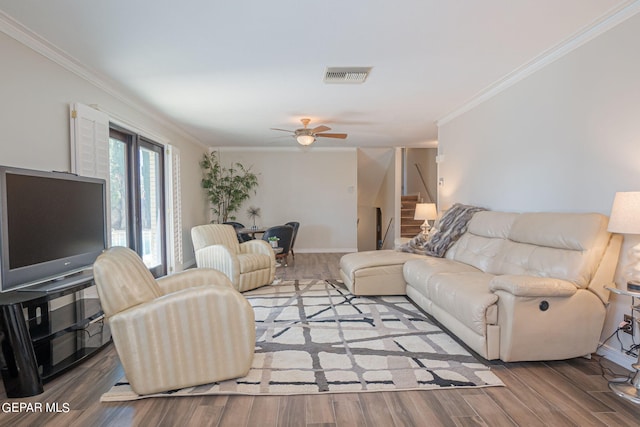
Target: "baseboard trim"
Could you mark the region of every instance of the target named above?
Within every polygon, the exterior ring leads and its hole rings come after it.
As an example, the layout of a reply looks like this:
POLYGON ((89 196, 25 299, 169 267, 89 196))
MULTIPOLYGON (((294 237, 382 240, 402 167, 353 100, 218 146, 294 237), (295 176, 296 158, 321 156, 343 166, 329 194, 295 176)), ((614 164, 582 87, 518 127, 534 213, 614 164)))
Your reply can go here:
POLYGON ((630 366, 638 361, 637 359, 631 356, 627 355, 623 353, 618 349, 605 344, 600 347, 597 351, 596 354, 600 355, 609 360, 625 368, 633 371, 634 369, 630 366))
POLYGON ((196 263, 195 258, 191 258, 191 259, 185 261, 182 265, 182 269, 185 270, 192 268, 196 268, 196 263))
POLYGON ((357 248, 301 248, 295 248, 294 252, 297 253, 341 253, 358 252, 357 248))

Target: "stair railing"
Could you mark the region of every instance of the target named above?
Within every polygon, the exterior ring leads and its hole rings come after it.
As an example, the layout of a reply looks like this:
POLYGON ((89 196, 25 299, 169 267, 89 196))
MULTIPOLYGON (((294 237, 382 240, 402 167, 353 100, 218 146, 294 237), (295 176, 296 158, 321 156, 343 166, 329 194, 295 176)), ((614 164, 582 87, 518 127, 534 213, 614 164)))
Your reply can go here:
POLYGON ((419 164, 417 163, 414 164, 416 168, 423 186, 424 186, 428 198, 428 202, 426 203, 433 203, 434 199, 430 193, 424 178, 419 164))
POLYGON ((386 240, 393 218, 389 218, 389 223, 386 230, 383 238, 381 242, 379 242, 378 250, 382 249, 386 240))

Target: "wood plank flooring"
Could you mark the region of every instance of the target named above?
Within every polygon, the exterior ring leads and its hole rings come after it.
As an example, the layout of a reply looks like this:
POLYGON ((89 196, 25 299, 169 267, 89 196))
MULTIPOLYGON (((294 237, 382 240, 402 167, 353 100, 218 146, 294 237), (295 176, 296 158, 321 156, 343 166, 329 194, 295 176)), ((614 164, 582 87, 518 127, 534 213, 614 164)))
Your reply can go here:
MULTIPOLYGON (((45 385, 45 393, 32 398, 10 400, 0 389, 0 426, 234 426, 459 426, 640 426, 640 407, 619 398, 609 391, 598 360, 581 358, 554 362, 518 363, 490 363, 492 368, 507 386, 469 389, 284 396, 217 396, 186 398, 161 398, 119 403, 100 403, 99 399, 123 374, 116 352, 111 345, 97 355, 45 385), (66 413, 9 413, 1 409, 8 403, 16 402, 67 403, 70 410, 66 413)), ((282 279, 338 278, 338 261, 341 254, 300 254, 285 267, 278 268, 277 276, 282 279)), ((623 369, 603 359, 600 363, 616 372, 627 374, 623 369)))

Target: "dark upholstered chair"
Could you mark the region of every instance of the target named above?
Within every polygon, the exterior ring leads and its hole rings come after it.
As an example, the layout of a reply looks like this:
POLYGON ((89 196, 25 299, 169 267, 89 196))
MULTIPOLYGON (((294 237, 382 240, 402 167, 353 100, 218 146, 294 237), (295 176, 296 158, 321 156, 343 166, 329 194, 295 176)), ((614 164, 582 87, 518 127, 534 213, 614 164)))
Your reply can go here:
MULTIPOLYGON (((237 233, 239 243, 242 243, 254 239, 250 234, 246 233, 237 233)), ((232 221, 228 221, 223 223, 224 224, 228 225, 232 225, 236 231, 236 232, 241 229, 243 229, 246 227, 241 223, 232 221)))
POLYGON ((285 223, 285 225, 289 225, 293 227, 293 234, 291 246, 290 252, 295 260, 294 244, 295 245, 296 238, 300 223, 295 221, 293 221, 285 223))
POLYGON ((278 247, 281 247, 283 249, 281 253, 276 254, 276 259, 282 260, 284 266, 286 266, 288 262, 288 256, 291 249, 294 229, 291 225, 282 225, 268 228, 263 235, 262 240, 268 241, 269 237, 278 237, 278 247))

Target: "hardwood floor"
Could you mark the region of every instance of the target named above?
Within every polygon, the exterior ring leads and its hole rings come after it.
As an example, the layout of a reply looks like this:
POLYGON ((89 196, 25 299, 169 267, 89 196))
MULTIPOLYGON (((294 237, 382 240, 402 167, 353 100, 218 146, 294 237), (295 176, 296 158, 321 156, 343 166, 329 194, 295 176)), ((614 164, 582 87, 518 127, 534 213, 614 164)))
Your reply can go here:
MULTIPOLYGON (((284 396, 217 396, 186 398, 160 398, 118 403, 100 403, 99 399, 123 374, 116 352, 111 345, 97 355, 45 385, 45 392, 39 396, 23 399, 7 399, 3 390, 0 396, 0 426, 271 426, 536 426, 640 426, 640 407, 617 397, 609 391, 600 364, 622 374, 623 369, 605 360, 577 358, 565 361, 537 363, 489 363, 506 386, 469 389, 284 396), (6 403, 38 402, 43 404, 43 412, 10 413, 6 403), (62 410, 67 403, 68 413, 44 413, 45 403, 57 403, 62 410)), ((285 267, 278 268, 277 275, 280 279, 337 278, 339 254, 304 254, 300 253, 285 267)))

